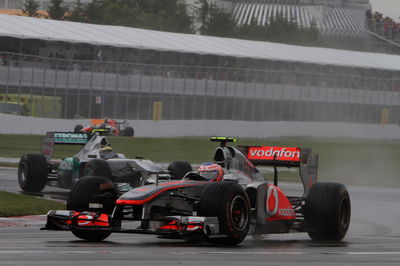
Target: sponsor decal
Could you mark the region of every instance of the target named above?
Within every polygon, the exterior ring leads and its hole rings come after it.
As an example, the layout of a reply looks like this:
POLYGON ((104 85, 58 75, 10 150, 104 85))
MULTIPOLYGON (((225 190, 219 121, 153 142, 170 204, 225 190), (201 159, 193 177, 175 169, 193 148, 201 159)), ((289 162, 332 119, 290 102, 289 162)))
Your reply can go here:
POLYGON ((108 227, 109 225, 109 219, 107 214, 98 214, 94 213, 86 214, 78 213, 71 219, 76 219, 76 224, 79 226, 101 226, 108 227))
POLYGON ((272 216, 276 214, 278 210, 278 205, 279 201, 277 188, 274 186, 269 186, 267 191, 266 204, 266 211, 272 216))
POLYGON ((300 161, 300 148, 294 147, 278 147, 264 146, 262 147, 251 147, 248 149, 248 153, 247 155, 248 159, 253 160, 268 160, 291 161, 300 161))
POLYGON ((291 217, 295 216, 295 211, 292 209, 279 209, 278 215, 281 216, 286 216, 291 217))
POLYGON ((269 221, 290 220, 295 218, 296 214, 289 201, 285 196, 280 189, 273 185, 269 185, 267 191, 265 202, 266 213, 267 215, 266 220, 269 221))
POLYGON ((84 144, 86 143, 88 139, 88 135, 83 133, 62 133, 58 132, 60 133, 54 133, 54 142, 57 143, 80 143, 84 144))
POLYGON ((80 214, 79 219, 83 219, 81 220, 79 220, 77 221, 78 225, 82 226, 87 225, 91 223, 92 223, 93 217, 92 215, 81 215, 80 214))

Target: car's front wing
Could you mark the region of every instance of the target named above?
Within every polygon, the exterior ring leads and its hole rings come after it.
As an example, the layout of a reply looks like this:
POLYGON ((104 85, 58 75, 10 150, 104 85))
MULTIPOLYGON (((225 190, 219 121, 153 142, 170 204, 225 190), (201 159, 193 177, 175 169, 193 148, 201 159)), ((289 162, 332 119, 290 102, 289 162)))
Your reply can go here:
POLYGON ((194 235, 204 235, 208 237, 219 237, 223 236, 219 230, 219 223, 217 217, 183 216, 166 216, 156 220, 142 221, 140 226, 135 228, 122 228, 119 226, 113 226, 113 224, 121 224, 119 223, 113 223, 112 217, 106 214, 88 212, 66 211, 53 210, 48 212, 47 217, 47 222, 45 226, 42 230, 64 230, 68 231, 75 230, 85 230, 106 231, 122 233, 151 234, 162 235, 167 236, 182 237, 194 235))

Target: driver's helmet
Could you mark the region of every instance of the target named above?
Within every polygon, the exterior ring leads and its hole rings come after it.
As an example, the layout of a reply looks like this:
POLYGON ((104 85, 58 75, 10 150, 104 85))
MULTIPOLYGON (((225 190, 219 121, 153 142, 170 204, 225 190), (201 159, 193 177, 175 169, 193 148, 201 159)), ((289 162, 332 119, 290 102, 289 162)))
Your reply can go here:
POLYGON ((215 163, 204 163, 200 165, 198 169, 198 174, 204 178, 210 181, 217 182, 221 181, 224 175, 224 171, 222 167, 219 165, 215 163))
POLYGON ((99 152, 100 157, 103 159, 107 159, 114 158, 118 157, 118 154, 114 152, 110 146, 105 146, 107 147, 102 147, 99 152))

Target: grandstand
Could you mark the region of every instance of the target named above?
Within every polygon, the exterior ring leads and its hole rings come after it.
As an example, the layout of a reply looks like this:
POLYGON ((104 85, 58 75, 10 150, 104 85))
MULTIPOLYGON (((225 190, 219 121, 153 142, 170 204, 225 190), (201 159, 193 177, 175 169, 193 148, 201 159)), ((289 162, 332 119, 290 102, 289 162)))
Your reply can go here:
POLYGON ((366 11, 371 8, 369 0, 213 0, 214 3, 231 13, 238 25, 248 24, 254 20, 260 25, 264 25, 268 24, 270 20, 277 16, 282 16, 287 19, 295 22, 302 27, 316 27, 320 34, 320 39, 324 46, 343 49, 400 54, 400 33, 392 34, 389 37, 382 33, 383 25, 378 24, 366 25, 366 11))
POLYGON ((264 0, 251 0, 243 1, 237 0, 233 2, 233 15, 238 24, 248 24, 255 18, 259 25, 263 25, 268 24, 270 19, 277 16, 281 16, 294 21, 300 26, 305 27, 310 27, 314 24, 319 30, 324 31, 333 29, 346 30, 353 30, 355 31, 364 29, 365 19, 364 13, 369 7, 359 7, 349 6, 349 2, 341 0, 321 1, 306 1, 284 0, 278 1, 264 0))
POLYGON ((358 50, 366 50, 365 41, 370 36, 365 30, 365 11, 370 7, 369 0, 233 0, 229 1, 225 0, 215 0, 215 4, 219 5, 232 14, 235 20, 238 25, 247 24, 254 20, 260 25, 266 25, 273 17, 281 16, 289 20, 296 22, 299 26, 308 28, 315 27, 319 30, 321 40, 331 47, 358 50))

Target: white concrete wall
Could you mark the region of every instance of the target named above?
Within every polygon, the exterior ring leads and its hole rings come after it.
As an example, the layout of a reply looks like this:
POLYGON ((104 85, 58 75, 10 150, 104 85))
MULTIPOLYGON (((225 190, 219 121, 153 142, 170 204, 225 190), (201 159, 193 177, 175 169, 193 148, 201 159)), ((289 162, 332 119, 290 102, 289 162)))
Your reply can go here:
MULTIPOLYGON (((261 138, 274 137, 296 137, 300 136, 315 137, 336 137, 355 138, 378 139, 396 139, 400 138, 400 127, 397 125, 388 125, 384 126, 342 123, 324 123, 302 122, 256 122, 234 121, 199 120, 189 121, 187 120, 166 121, 130 120, 130 125, 134 127, 136 137, 172 137, 193 136, 206 137, 218 135, 219 136, 227 136, 261 138)), ((78 124, 87 125, 91 122, 87 119, 79 120, 49 119, 18 116, 0 115, 0 134, 44 134, 48 131, 73 131, 74 126, 78 124)))

